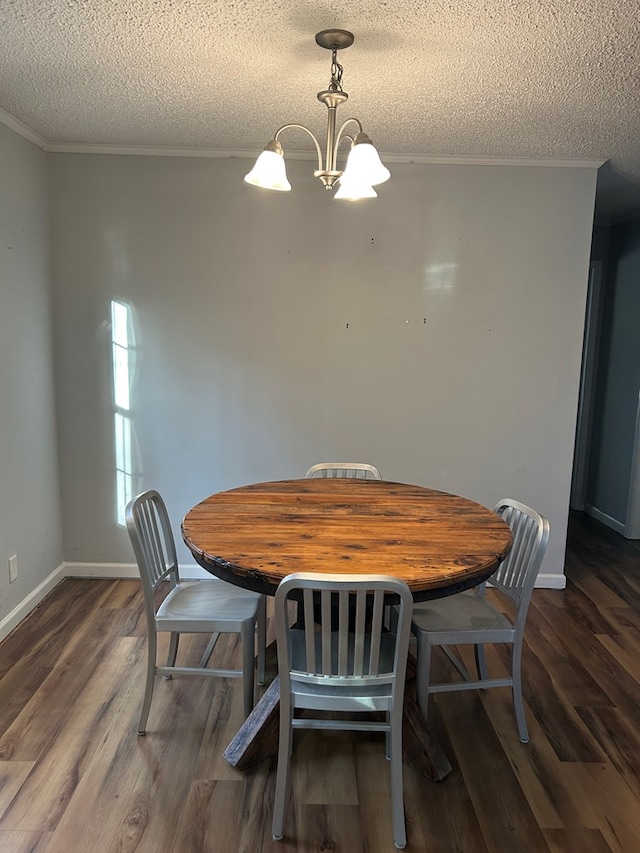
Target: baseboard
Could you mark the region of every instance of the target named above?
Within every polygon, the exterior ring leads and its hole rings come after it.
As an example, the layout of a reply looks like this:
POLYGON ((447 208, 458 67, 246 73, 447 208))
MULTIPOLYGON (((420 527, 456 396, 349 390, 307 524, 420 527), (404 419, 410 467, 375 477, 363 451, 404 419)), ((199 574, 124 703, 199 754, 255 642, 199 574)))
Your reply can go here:
POLYGON ((65 577, 104 579, 117 579, 138 578, 140 577, 137 564, 90 563, 86 563, 64 562, 65 577))
POLYGON ((590 504, 584 504, 584 511, 597 520, 624 536, 626 528, 625 524, 610 516, 590 504))
MULTIPOLYGON (((108 579, 118 579, 139 578, 138 564, 90 563, 82 563, 68 562, 64 563, 65 577, 108 579)), ((180 576, 184 579, 205 579, 212 576, 206 571, 193 563, 179 566, 180 576)))
POLYGON ((548 574, 540 573, 536 579, 535 588, 556 589, 562 590, 566 588, 566 576, 563 574, 548 574))
MULTIPOLYGON (((535 588, 554 589, 559 589, 561 590, 566 588, 566 577, 564 574, 560 575, 552 574, 539 574, 534 585, 535 588)), ((492 587, 491 581, 487 581, 487 586, 492 587)))
MULTIPOLYGON (((88 563, 65 563, 65 577, 115 579, 138 578, 139 574, 136 564, 88 563)), ((535 588, 562 589, 566 588, 566 578, 564 574, 540 573, 536 581, 535 588)), ((205 579, 212 576, 207 571, 194 564, 180 565, 180 576, 185 579, 205 579)))
MULTIPOLYGON (((0 642, 4 639, 44 598, 51 591, 66 577, 105 579, 132 579, 139 578, 137 564, 93 563, 63 563, 48 576, 39 586, 23 599, 0 623, 0 642)), ((564 589, 566 585, 565 575, 547 574, 539 574, 535 588, 564 589)), ((207 571, 194 564, 180 565, 180 576, 185 579, 205 579, 211 576, 207 571)))
POLYGON ((63 563, 57 568, 16 606, 9 614, 0 621, 0 641, 4 640, 18 624, 32 612, 45 597, 48 593, 52 591, 65 576, 65 565, 63 563))

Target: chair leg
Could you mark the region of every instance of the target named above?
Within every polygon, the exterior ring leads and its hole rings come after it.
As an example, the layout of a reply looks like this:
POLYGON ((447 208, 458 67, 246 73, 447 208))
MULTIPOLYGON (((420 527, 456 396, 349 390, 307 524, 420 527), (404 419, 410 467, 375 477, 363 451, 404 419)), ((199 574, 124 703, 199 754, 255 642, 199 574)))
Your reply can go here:
POLYGON ((254 702, 254 669, 255 629, 254 622, 243 625, 241 633, 242 647, 242 661, 243 707, 244 718, 246 719, 251 712, 254 702))
MULTIPOLYGON (((177 655, 179 640, 179 632, 172 632, 170 636, 170 641, 167 659, 167 666, 171 667, 175 666, 177 655)), ((166 674, 164 679, 169 680, 173 677, 170 674, 166 674)))
POLYGON ((392 817, 394 843, 396 848, 403 849, 407 844, 404 808, 403 784, 402 743, 402 728, 403 720, 402 707, 392 709, 390 716, 390 737, 391 743, 390 758, 392 817))
POLYGON ((426 634, 422 632, 417 632, 417 651, 416 682, 417 700, 422 714, 426 721, 428 710, 429 688, 431 656, 432 647, 426 634))
POLYGON ((219 631, 212 634, 198 665, 198 666, 202 668, 206 668, 212 655, 220 635, 219 631))
POLYGON ((392 756, 392 749, 393 747, 391 735, 391 716, 388 710, 386 716, 386 721, 389 726, 388 730, 385 733, 385 758, 390 761, 392 756))
POLYGON ((514 707, 520 740, 523 744, 529 742, 529 735, 526 722, 522 692, 521 668, 522 642, 516 641, 513 646, 512 653, 512 686, 514 707))
POLYGON ((480 680, 486 680, 488 676, 484 651, 484 644, 476 644, 474 647, 475 659, 478 676, 480 680))
POLYGON ((284 816, 289 787, 290 767, 290 758, 292 750, 293 736, 293 729, 291 724, 292 710, 288 698, 281 696, 280 709, 279 743, 278 752, 276 782, 272 828, 272 836, 274 840, 282 840, 284 833, 284 816))
POLYGON ((265 671, 266 663, 266 596, 262 594, 258 611, 257 626, 257 678, 258 684, 263 685, 266 681, 266 675, 265 671))
POLYGON ((157 646, 155 630, 149 630, 148 635, 147 670, 145 691, 137 733, 141 736, 146 734, 146 728, 153 692, 155 679, 157 646))

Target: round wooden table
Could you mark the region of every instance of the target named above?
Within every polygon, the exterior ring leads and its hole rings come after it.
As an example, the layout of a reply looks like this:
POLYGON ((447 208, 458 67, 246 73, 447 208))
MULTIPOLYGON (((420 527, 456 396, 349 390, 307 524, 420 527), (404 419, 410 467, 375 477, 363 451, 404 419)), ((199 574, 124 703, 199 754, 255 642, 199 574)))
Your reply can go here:
MULTIPOLYGON (((314 478, 260 483, 213 494, 188 512, 182 523, 183 539, 198 563, 215 576, 253 591, 274 595, 280 581, 291 572, 305 572, 394 575, 405 580, 416 600, 443 597, 474 586, 489 578, 510 550, 512 538, 509 526, 495 512, 465 498, 417 486, 384 481, 332 478, 314 478)), ((237 769, 244 769, 277 752, 279 685, 276 677, 225 751, 225 759, 237 769)), ((446 755, 429 734, 411 690, 405 697, 404 761, 432 780, 441 780, 452 770, 446 755)))
POLYGON ((182 522, 183 539, 198 563, 214 575, 250 590, 273 595, 281 579, 292 572, 369 573, 393 575, 404 579, 416 600, 441 597, 478 585, 494 572, 511 547, 511 528, 492 510, 465 498, 418 486, 373 480, 315 478, 253 484, 212 495, 189 511, 182 522))

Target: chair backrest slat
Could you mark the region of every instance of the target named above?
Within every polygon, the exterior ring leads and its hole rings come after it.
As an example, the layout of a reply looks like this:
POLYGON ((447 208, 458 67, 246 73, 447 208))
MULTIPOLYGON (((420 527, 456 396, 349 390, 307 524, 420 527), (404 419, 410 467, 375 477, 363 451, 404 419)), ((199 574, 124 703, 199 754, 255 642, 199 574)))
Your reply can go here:
MULTIPOLYGON (((305 649, 307 664, 311 671, 316 671, 315 638, 314 632, 310 630, 305 630, 305 649)), ((303 590, 304 612, 304 625, 314 625, 313 591, 307 588, 303 590)))
MULTIPOLYGON (((322 640, 322 665, 321 670, 322 674, 328 675, 332 674, 331 664, 332 666, 331 631, 331 596, 329 591, 325 589, 321 591, 321 608, 322 630, 321 634, 322 640)), ((309 633, 310 626, 305 624, 305 630, 309 633)))
POLYGON ((166 550, 163 546, 161 522, 158 516, 158 509, 154 501, 148 501, 141 506, 141 513, 145 520, 145 529, 146 537, 143 537, 143 541, 146 545, 148 557, 148 567, 154 586, 167 570, 166 550))
POLYGON ((358 676, 362 676, 364 672, 364 654, 365 632, 366 600, 366 592, 360 588, 356 593, 355 597, 356 601, 355 626, 354 660, 353 665, 353 675, 358 676))
POLYGON ((339 628, 338 651, 338 674, 341 676, 348 676, 348 665, 349 637, 348 631, 349 609, 349 594, 347 590, 340 590, 338 594, 339 598, 339 609, 338 618, 339 628))
POLYGON ((375 590, 374 595, 371 634, 371 643, 369 663, 369 675, 378 675, 380 662, 381 639, 383 627, 384 594, 379 590, 375 590))

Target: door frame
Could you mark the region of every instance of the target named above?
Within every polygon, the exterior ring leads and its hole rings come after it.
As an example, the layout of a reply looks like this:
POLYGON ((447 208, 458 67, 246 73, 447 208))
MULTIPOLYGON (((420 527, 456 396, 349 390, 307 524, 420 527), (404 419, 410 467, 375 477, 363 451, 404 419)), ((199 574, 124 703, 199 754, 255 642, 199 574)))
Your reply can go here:
MULTIPOLYGON (((594 397, 600 346, 603 292, 603 261, 594 260, 590 262, 589 272, 583 342, 583 347, 574 451, 572 480, 570 495, 570 507, 574 510, 584 511, 586 507, 586 493, 594 411, 594 397)), ((640 447, 638 465, 640 469, 640 447)))

